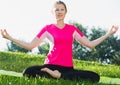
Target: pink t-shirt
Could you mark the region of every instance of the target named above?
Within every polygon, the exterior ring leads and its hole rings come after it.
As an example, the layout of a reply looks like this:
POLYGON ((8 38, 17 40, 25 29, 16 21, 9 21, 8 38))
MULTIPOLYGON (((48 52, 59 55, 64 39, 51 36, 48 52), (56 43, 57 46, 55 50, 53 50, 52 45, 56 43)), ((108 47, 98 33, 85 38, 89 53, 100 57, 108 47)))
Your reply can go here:
POLYGON ((78 32, 81 37, 85 35, 77 28, 73 25, 65 24, 64 28, 61 29, 56 26, 57 25, 51 24, 49 25, 47 25, 43 28, 42 29, 37 35, 38 39, 39 38, 45 33, 46 33, 46 36, 51 43, 51 45, 49 53, 48 53, 46 58, 44 64, 51 64, 63 66, 69 67, 73 67, 72 51, 72 45, 74 38, 74 33, 75 31, 78 32))

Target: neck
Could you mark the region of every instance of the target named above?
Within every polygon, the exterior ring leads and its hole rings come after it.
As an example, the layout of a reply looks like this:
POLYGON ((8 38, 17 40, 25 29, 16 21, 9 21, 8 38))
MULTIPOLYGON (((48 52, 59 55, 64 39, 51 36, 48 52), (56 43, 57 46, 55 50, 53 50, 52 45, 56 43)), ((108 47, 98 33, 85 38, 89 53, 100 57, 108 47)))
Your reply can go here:
POLYGON ((56 25, 57 26, 60 28, 63 28, 65 24, 63 20, 59 20, 55 23, 56 25))

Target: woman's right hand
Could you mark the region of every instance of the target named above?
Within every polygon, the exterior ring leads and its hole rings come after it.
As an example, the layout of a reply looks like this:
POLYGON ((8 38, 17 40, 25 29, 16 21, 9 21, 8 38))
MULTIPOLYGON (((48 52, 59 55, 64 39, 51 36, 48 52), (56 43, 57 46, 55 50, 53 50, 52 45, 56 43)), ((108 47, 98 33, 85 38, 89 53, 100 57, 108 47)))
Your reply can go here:
POLYGON ((7 29, 2 29, 0 30, 1 32, 2 37, 10 40, 11 38, 11 37, 6 30, 7 29))

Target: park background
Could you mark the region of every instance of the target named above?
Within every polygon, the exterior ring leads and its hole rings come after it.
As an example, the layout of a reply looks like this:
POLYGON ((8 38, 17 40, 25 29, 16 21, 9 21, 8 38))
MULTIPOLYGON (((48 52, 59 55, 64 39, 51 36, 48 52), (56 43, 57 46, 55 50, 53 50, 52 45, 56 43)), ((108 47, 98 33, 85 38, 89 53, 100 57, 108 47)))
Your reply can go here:
MULTIPOLYGON (((17 38, 26 41, 30 41, 33 39, 43 26, 54 22, 54 18, 52 15, 51 11, 52 5, 55 0, 0 0, 0 29, 7 29, 8 32, 15 38, 17 38)), ((65 21, 67 23, 71 22, 84 32, 87 36, 90 35, 89 38, 93 39, 98 37, 104 34, 104 30, 107 31, 112 25, 116 25, 120 26, 120 10, 119 12, 120 4, 120 0, 62 0, 66 3, 68 10, 65 21), (86 32, 86 30, 92 30, 91 34, 86 32)), ((117 33, 113 36, 108 39, 102 44, 98 46, 94 49, 90 50, 82 46, 75 42, 74 47, 78 47, 77 48, 73 48, 74 54, 74 56, 78 56, 78 59, 74 59, 75 67, 76 69, 90 70, 94 71, 100 74, 101 78, 100 82, 96 85, 120 84, 120 65, 120 43, 119 45, 120 39, 120 28, 117 33), (112 64, 104 62, 100 63, 93 60, 101 60, 102 58, 106 60, 108 58, 112 59, 112 64), (88 54, 92 54, 88 56, 87 57, 88 54), (109 54, 104 54, 107 53, 109 54), (105 55, 100 55, 103 54, 105 55), (112 55, 107 55, 110 54, 112 55), (114 63, 113 61, 114 58, 114 63), (85 60, 87 61, 82 61, 85 60)), ((39 65, 43 64, 45 57, 45 55, 33 55, 38 52, 38 48, 36 48, 29 54, 25 53, 13 52, 9 52, 6 45, 7 43, 11 43, 10 41, 5 39, 0 35, 0 85, 32 85, 37 85, 41 84, 48 85, 69 85, 67 84, 74 85, 91 85, 90 83, 85 81, 79 82, 72 81, 56 80, 58 81, 51 79, 26 79, 25 77, 21 77, 23 69, 24 69, 29 66, 34 65, 39 65)), ((43 52, 46 53, 46 50, 42 50, 39 52, 43 52)), ((43 48, 45 47, 47 46, 43 46, 43 48)), ((48 47, 47 50, 48 52, 48 47)))
MULTIPOLYGON (((55 0, 0 0, 0 29, 7 29, 8 33, 14 37, 20 39, 27 41, 31 41, 36 35, 44 25, 52 23, 54 23, 54 17, 53 17, 51 12, 52 6, 55 0)), ((94 26, 95 28, 99 27, 105 30, 108 30, 112 25, 116 25, 120 26, 120 0, 62 0, 66 3, 68 10, 68 12, 65 19, 65 22, 73 21, 77 22, 81 24, 85 27, 87 26, 88 28, 89 29, 94 26)), ((6 49, 6 42, 8 42, 8 40, 3 39, 1 35, 0 36, 0 51, 5 51, 6 49)), ((120 29, 115 35, 119 37, 120 39, 120 29)))

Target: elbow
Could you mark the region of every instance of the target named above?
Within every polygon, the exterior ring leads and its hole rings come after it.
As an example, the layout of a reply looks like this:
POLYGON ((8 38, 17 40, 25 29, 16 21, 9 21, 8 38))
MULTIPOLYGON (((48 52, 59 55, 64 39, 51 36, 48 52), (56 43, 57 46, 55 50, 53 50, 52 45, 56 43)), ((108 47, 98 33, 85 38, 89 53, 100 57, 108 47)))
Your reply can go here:
POLYGON ((35 47, 29 46, 31 47, 26 48, 27 50, 31 50, 35 47))
POLYGON ((95 48, 93 47, 95 46, 91 46, 87 45, 85 46, 91 49, 95 48))
POLYGON ((32 48, 28 47, 23 47, 27 50, 32 50, 32 48))
POLYGON ((31 50, 38 46, 39 45, 35 44, 29 43, 26 48, 27 50, 31 50))
POLYGON ((34 47, 30 45, 25 48, 28 50, 32 50, 34 47))
POLYGON ((89 46, 90 50, 91 49, 95 48, 95 46, 89 46))
POLYGON ((95 45, 90 43, 86 45, 87 47, 91 49, 95 48, 95 45))
POLYGON ((27 48, 27 50, 32 50, 34 48, 27 48))

